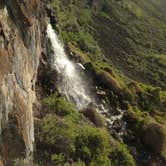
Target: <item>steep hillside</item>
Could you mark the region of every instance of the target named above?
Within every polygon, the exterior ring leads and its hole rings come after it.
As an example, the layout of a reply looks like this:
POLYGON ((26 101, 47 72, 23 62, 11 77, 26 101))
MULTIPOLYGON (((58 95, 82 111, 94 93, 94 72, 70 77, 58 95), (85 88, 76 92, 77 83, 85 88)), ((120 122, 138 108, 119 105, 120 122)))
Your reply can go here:
POLYGON ((48 0, 0 0, 0 126, 0 166, 33 166, 113 166, 166 166, 166 161, 166 11, 166 0, 160 0, 48 0))
POLYGON ((113 0, 88 1, 52 1, 57 17, 58 28, 63 37, 64 41, 76 42, 80 49, 91 54, 95 57, 97 55, 101 57, 103 53, 107 59, 115 64, 124 74, 137 81, 141 81, 165 88, 166 75, 165 74, 165 66, 166 40, 165 42, 166 34, 166 25, 164 5, 165 1, 151 1, 121 0, 117 1, 113 0))
MULTIPOLYGON (((108 146, 114 144, 113 149, 111 146, 107 152, 105 143, 102 150, 98 147, 102 154, 99 158, 97 151, 95 151, 93 156, 91 149, 93 143, 89 140, 95 132, 94 129, 89 122, 96 126, 98 119, 95 110, 83 110, 77 115, 68 112, 68 104, 60 94, 50 92, 47 86, 56 91, 56 87, 50 73, 46 78, 39 75, 38 85, 39 91, 44 91, 42 98, 42 108, 45 113, 41 115, 42 119, 38 124, 39 129, 36 136, 37 144, 37 152, 36 159, 40 161, 42 157, 41 163, 70 163, 78 165, 98 165, 111 165, 115 166, 124 165, 159 165, 164 166, 166 161, 166 111, 166 35, 165 0, 154 1, 154 0, 141 1, 131 0, 79 0, 52 0, 48 5, 47 12, 51 22, 59 36, 64 43, 69 58, 76 62, 83 64, 86 70, 87 75, 91 77, 99 95, 100 98, 106 102, 110 109, 115 111, 114 114, 118 114, 118 108, 124 111, 123 122, 124 120, 126 130, 121 138, 117 133, 122 130, 118 121, 109 129, 104 128, 103 133, 106 129, 109 137, 100 139, 99 144, 104 144, 101 140, 106 139, 111 140, 108 146), (71 144, 75 150, 59 147, 57 142, 53 139, 60 134, 62 138, 65 133, 62 126, 62 131, 59 131, 57 125, 66 126, 66 132, 72 140, 71 144), (88 126, 88 131, 91 130, 88 137, 86 132, 79 139, 82 143, 77 146, 77 139, 81 135, 76 131, 85 129, 80 127, 80 122, 84 126, 88 126), (44 135, 43 133, 49 133, 49 138, 44 135), (55 116, 52 120, 50 115, 55 116), (65 114, 61 116, 61 111, 65 114), (70 131, 70 127, 75 130, 70 131), (74 121, 75 117, 78 121, 74 121), (57 118, 57 122, 53 121, 57 118), (59 123, 54 127, 55 123, 59 123), (45 148, 43 150, 42 143, 45 148), (159 143, 154 144, 154 141, 159 143)), ((71 139, 63 139, 63 144, 71 139)), ((46 64, 45 69, 49 70, 46 64)))

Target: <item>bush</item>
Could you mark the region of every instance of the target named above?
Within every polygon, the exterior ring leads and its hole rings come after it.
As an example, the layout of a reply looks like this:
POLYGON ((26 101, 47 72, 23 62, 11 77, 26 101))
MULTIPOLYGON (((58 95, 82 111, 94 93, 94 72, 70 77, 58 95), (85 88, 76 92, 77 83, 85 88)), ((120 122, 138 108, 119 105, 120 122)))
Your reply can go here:
POLYGON ((111 151, 110 156, 112 163, 113 166, 136 166, 135 162, 132 156, 129 152, 127 148, 122 144, 120 143, 111 151))
POLYGON ((98 80, 99 80, 101 85, 102 85, 106 88, 113 90, 115 93, 120 94, 121 94, 122 90, 122 88, 120 84, 116 78, 112 77, 109 73, 102 70, 98 70, 96 73, 96 76, 98 80))
POLYGON ((51 159, 56 166, 60 166, 64 164, 62 163, 65 163, 65 156, 61 153, 59 154, 53 154, 51 157, 51 159))
POLYGON ((52 115, 48 115, 50 116, 45 117, 41 124, 40 125, 40 129, 38 137, 39 144, 45 149, 50 151, 53 153, 60 153, 69 154, 73 151, 74 145, 74 131, 73 129, 74 127, 70 121, 66 121, 57 117, 58 116, 52 115))
MULTIPOLYGON (((37 147, 38 151, 38 157, 41 163, 54 163, 57 165, 62 163, 67 165, 67 163, 72 161, 73 165, 79 165, 90 164, 94 165, 99 162, 103 165, 102 163, 106 163, 107 166, 111 162, 108 157, 110 149, 109 148, 109 141, 111 137, 109 135, 106 131, 102 129, 98 129, 93 127, 87 123, 81 124, 71 120, 72 118, 67 117, 67 116, 63 119, 58 117, 54 115, 47 115, 40 124, 39 131, 37 135, 36 142, 37 147)), ((84 121, 81 118, 80 121, 84 121)))
POLYGON ((100 159, 101 159, 101 157, 105 158, 108 163, 110 163, 110 160, 108 159, 109 149, 109 137, 108 133, 103 130, 97 129, 90 127, 84 127, 77 137, 76 136, 75 143, 75 156, 85 162, 85 164, 97 163, 95 162, 100 159))
POLYGON ((156 154, 166 154, 166 128, 165 126, 160 124, 156 122, 152 119, 150 118, 146 118, 146 120, 143 127, 142 132, 142 140, 144 144, 148 149, 149 150, 156 154))
POLYGON ((85 117, 86 117, 98 127, 104 127, 105 125, 105 121, 103 116, 98 113, 95 109, 91 108, 87 108, 88 109, 84 109, 82 112, 85 117))
POLYGON ((62 97, 58 97, 58 98, 53 95, 49 96, 49 97, 44 99, 43 101, 44 105, 45 105, 51 110, 52 110, 53 113, 55 113, 60 116, 64 116, 77 111, 73 104, 72 104, 68 102, 63 98, 62 97))

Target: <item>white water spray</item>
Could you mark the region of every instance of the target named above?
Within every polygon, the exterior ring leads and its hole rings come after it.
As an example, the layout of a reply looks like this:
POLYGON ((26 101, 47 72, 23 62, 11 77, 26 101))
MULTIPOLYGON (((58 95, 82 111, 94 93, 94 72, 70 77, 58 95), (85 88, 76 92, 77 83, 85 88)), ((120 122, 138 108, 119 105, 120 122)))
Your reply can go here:
MULTIPOLYGON (((51 60, 52 69, 57 71, 58 75, 58 78, 57 87, 60 93, 64 95, 69 101, 74 102, 79 109, 82 109, 88 106, 89 103, 93 102, 92 96, 91 98, 90 96, 90 92, 87 85, 87 81, 86 78, 84 81, 83 73, 80 68, 80 64, 75 63, 71 61, 70 61, 65 52, 62 45, 57 36, 55 32, 50 24, 48 24, 47 29, 47 34, 49 39, 50 39, 52 46, 53 52, 51 60)), ((84 68, 82 64, 82 68, 84 68)))
POLYGON ((100 100, 100 102, 96 102, 96 94, 91 92, 90 93, 89 83, 90 85, 89 80, 85 77, 84 72, 85 69, 83 65, 79 63, 75 63, 70 60, 69 59, 66 54, 61 43, 58 38, 54 30, 50 24, 48 24, 47 29, 47 34, 49 39, 50 39, 53 52, 51 56, 51 65, 52 69, 56 71, 58 76, 57 87, 61 95, 64 95, 67 99, 69 101, 75 103, 78 109, 83 109, 88 107, 91 102, 96 107, 96 111, 104 115, 108 127, 111 129, 114 124, 114 122, 118 121, 122 121, 121 120, 123 116, 123 111, 121 110, 118 112, 121 114, 115 115, 111 115, 110 110, 105 108, 108 108, 104 106, 100 100))

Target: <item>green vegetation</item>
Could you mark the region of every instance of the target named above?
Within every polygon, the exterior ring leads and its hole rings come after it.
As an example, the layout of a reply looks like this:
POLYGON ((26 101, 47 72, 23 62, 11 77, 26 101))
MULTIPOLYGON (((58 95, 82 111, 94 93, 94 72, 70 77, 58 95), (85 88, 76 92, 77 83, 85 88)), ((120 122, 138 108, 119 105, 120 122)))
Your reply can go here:
POLYGON ((55 113, 60 116, 64 116, 77 111, 73 104, 70 103, 65 101, 64 98, 61 97, 57 98, 56 99, 56 95, 52 95, 48 97, 43 100, 43 104, 46 106, 55 113))
POLYGON ((107 92, 107 100, 112 106, 127 109, 129 108, 129 103, 132 107, 136 106, 141 110, 150 113, 157 121, 164 122, 165 112, 166 107, 164 93, 165 95, 166 75, 166 48, 166 44, 165 40, 166 36, 166 23, 164 11, 165 2, 161 0, 157 2, 153 0, 140 0, 139 2, 135 0, 103 0, 91 1, 75 0, 77 1, 69 0, 62 1, 56 0, 52 0, 50 6, 55 12, 57 20, 57 24, 55 25, 59 30, 59 34, 67 45, 69 49, 69 51, 74 53, 74 57, 85 65, 89 71, 91 71, 95 78, 96 83, 107 92))
POLYGON ((49 163, 56 165, 71 165, 69 164, 80 166, 86 165, 97 166, 95 165, 108 166, 117 166, 113 159, 119 160, 123 159, 124 164, 127 166, 135 165, 134 159, 130 154, 126 147, 122 144, 119 146, 115 146, 116 141, 112 138, 110 134, 103 128, 97 128, 77 110, 74 106, 69 103, 62 98, 56 97, 56 95, 52 95, 44 99, 44 105, 48 107, 49 111, 40 121, 36 126, 36 141, 37 145, 36 160, 40 165, 44 165, 49 163), (58 111, 55 111, 55 105, 56 107, 58 111), (62 114, 60 113, 62 110, 62 114))
POLYGON ((157 153, 164 157, 166 159, 164 154, 166 154, 166 130, 165 126, 155 122, 154 120, 150 118, 146 118, 143 128, 142 139, 146 146, 152 151, 157 154, 157 153), (158 145, 153 143, 157 141, 159 141, 158 145))
POLYGON ((96 127, 104 127, 106 124, 104 117, 105 116, 103 116, 96 111, 95 109, 91 108, 87 108, 85 109, 81 112, 81 113, 90 120, 90 121, 96 125, 96 127))
POLYGON ((134 163, 133 157, 132 157, 127 149, 123 144, 119 143, 116 147, 116 148, 111 151, 110 155, 113 163, 111 164, 115 166, 119 166, 121 165, 126 166, 130 165, 131 166, 135 166, 135 161, 134 163))
POLYGON ((104 122, 101 116, 97 114, 94 110, 84 110, 80 112, 70 103, 55 94, 48 97, 43 100, 43 108, 47 110, 45 115, 36 126, 37 153, 36 160, 41 161, 39 165, 47 165, 48 163, 53 165, 94 166, 132 166, 136 165, 132 155, 128 149, 127 145, 134 146, 138 154, 146 152, 160 157, 165 159, 166 153, 166 131, 165 127, 166 123, 166 43, 166 17, 165 10, 166 3, 162 0, 155 1, 155 0, 86 0, 52 0, 49 6, 54 12, 57 21, 54 26, 59 33, 59 35, 66 45, 66 50, 74 60, 81 62, 86 67, 86 71, 93 76, 93 80, 100 90, 105 92, 106 95, 101 97, 106 101, 108 105, 114 109, 119 107, 127 111, 124 117, 127 123, 127 135, 124 139, 125 145, 121 142, 115 141, 105 128, 104 122), (158 144, 153 144, 153 137, 157 141, 160 140, 158 144))
POLYGON ((165 2, 162 0, 155 2, 151 0, 146 1, 142 0, 139 1, 135 0, 110 0, 92 1, 88 0, 68 1, 52 0, 51 7, 55 10, 57 19, 57 27, 64 41, 73 43, 83 51, 89 54, 91 59, 95 59, 96 60, 104 58, 103 53, 110 62, 110 60, 128 76, 134 79, 139 80, 159 86, 165 89, 166 76, 165 67, 166 44, 165 40, 166 36, 166 23, 164 11, 165 2))

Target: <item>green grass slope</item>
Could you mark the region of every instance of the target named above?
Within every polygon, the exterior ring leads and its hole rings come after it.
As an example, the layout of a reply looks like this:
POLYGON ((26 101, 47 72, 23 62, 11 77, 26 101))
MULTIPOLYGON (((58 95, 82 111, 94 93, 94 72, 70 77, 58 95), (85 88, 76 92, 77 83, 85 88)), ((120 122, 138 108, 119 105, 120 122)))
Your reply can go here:
POLYGON ((143 1, 145 0, 98 0, 94 1, 86 0, 76 0, 78 1, 67 0, 61 1, 57 0, 53 0, 52 5, 56 12, 59 31, 65 42, 75 42, 81 50, 91 54, 91 58, 98 58, 102 59, 104 54, 108 60, 113 62, 124 74, 138 81, 142 81, 153 85, 162 87, 164 90, 166 87, 166 76, 165 72, 166 66, 166 37, 165 0, 156 1, 152 0, 143 1))
POLYGON ((88 74, 92 75, 95 83, 99 90, 105 94, 102 98, 112 109, 119 108, 127 110, 124 116, 124 120, 126 121, 127 133, 123 140, 119 139, 111 132, 104 127, 98 128, 95 119, 101 120, 94 112, 90 115, 85 112, 79 112, 73 105, 62 98, 53 94, 43 100, 42 107, 42 116, 36 122, 36 144, 37 148, 36 157, 41 166, 49 164, 54 165, 89 165, 96 166, 100 165, 105 166, 109 165, 116 166, 124 165, 125 166, 138 165, 142 166, 147 165, 166 165, 166 65, 166 4, 165 0, 102 0, 52 0, 48 6, 51 10, 53 18, 52 24, 65 44, 67 53, 73 52, 70 56, 80 62, 86 67, 88 74))

